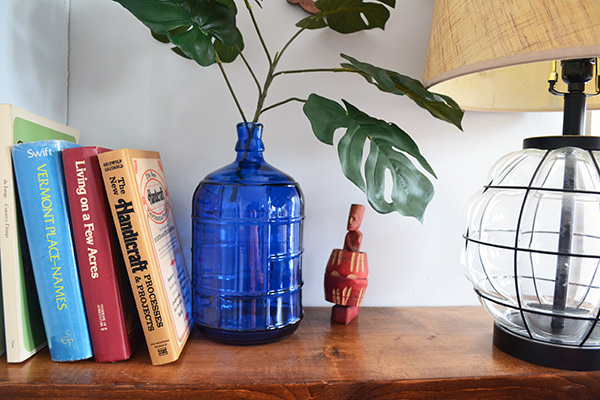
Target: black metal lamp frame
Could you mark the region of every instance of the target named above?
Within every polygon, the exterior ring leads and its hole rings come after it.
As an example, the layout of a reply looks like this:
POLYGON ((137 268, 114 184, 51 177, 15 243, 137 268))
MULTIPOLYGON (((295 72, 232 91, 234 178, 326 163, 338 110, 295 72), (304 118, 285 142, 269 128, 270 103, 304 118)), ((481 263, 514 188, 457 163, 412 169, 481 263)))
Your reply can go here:
MULTIPOLYGON (((523 310, 517 292, 518 309, 525 324, 529 337, 515 334, 495 323, 493 339, 496 347, 509 354, 523 360, 550 367, 573 370, 600 370, 600 348, 585 346, 586 342, 600 321, 600 312, 593 318, 583 318, 591 322, 589 332, 578 346, 569 346, 557 343, 545 342, 534 340, 526 321, 525 313, 539 313, 551 317, 551 329, 558 335, 571 317, 566 316, 570 258, 580 256, 597 258, 600 267, 600 255, 580 255, 571 253, 571 246, 573 235, 573 222, 574 204, 572 196, 563 196, 561 208, 561 219, 557 252, 549 252, 557 257, 553 303, 551 309, 542 311, 523 310)), ((549 79, 551 93, 564 96, 564 109, 563 136, 529 138, 524 140, 524 148, 534 148, 548 150, 546 157, 551 150, 566 147, 576 147, 590 152, 600 150, 600 137, 583 136, 585 123, 586 101, 585 85, 598 74, 594 73, 595 59, 562 61, 562 79, 568 86, 568 93, 561 93, 555 90, 556 76, 549 79)), ((563 184, 561 192, 579 193, 576 189, 576 156, 568 152, 565 157, 563 184)), ((515 280, 518 280, 516 251, 532 251, 524 249, 515 249, 515 280)), ((475 290, 479 295, 489 301, 496 301, 475 290)), ((596 170, 600 176, 600 168, 593 155, 596 170)), ((526 189, 528 194, 533 189, 530 184, 526 189)), ((531 179, 533 183, 539 168, 531 179)))

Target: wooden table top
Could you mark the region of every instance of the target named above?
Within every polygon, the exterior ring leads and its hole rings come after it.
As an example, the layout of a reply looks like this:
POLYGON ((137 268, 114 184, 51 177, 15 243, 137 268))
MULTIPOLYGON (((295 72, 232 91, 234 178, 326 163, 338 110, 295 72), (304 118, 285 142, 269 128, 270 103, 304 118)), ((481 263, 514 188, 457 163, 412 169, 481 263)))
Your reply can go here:
POLYGON ((480 307, 361 308, 359 318, 346 326, 329 323, 330 308, 305 308, 305 316, 298 329, 292 336, 276 343, 256 346, 230 346, 207 341, 200 332, 194 331, 178 361, 164 366, 152 366, 145 346, 141 347, 130 360, 111 364, 82 361, 71 363, 53 363, 47 349, 22 364, 7 364, 4 356, 0 361, 0 398, 121 398, 176 399, 180 398, 233 399, 475 399, 600 399, 600 371, 586 372, 566 371, 538 366, 514 358, 495 348, 492 343, 492 318, 480 307))

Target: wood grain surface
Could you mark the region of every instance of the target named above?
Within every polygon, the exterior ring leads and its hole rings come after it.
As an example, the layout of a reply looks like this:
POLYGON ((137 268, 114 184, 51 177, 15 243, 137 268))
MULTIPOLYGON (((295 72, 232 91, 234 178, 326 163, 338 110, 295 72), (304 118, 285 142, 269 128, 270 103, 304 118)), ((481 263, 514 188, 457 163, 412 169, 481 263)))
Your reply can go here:
POLYGON ((101 364, 90 361, 71 363, 52 363, 46 349, 23 364, 7 364, 4 357, 0 361, 0 398, 49 398, 72 399, 76 398, 183 399, 360 399, 600 399, 600 372, 575 372, 542 367, 521 361, 505 354, 492 345, 492 320, 481 307, 420 307, 416 308, 362 308, 359 317, 348 325, 331 324, 329 308, 308 308, 297 332, 283 341, 259 346, 229 346, 208 341, 197 331, 191 336, 179 360, 171 364, 152 367, 145 346, 140 347, 131 360, 110 364, 101 364))

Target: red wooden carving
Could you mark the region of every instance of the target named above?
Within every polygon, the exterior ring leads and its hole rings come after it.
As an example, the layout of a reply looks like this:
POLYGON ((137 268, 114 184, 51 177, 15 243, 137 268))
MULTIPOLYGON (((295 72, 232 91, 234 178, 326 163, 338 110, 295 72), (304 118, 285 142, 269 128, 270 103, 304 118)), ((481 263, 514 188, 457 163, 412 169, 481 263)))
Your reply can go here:
POLYGON ((364 297, 368 281, 368 266, 366 253, 359 251, 362 240, 362 233, 358 230, 364 216, 365 206, 353 204, 350 210, 346 235, 343 249, 333 249, 326 267, 324 284, 325 288, 325 299, 335 304, 332 310, 331 321, 346 324, 353 320, 358 314, 358 309, 364 297))

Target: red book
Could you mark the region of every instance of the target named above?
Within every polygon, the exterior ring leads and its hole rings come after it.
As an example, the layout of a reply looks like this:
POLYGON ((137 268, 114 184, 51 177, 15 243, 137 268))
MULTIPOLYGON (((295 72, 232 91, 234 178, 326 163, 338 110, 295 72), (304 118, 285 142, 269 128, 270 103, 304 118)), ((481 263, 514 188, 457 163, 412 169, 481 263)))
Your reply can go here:
POLYGON ((67 149, 62 152, 62 156, 76 255, 94 356, 97 362, 111 362, 129 359, 141 339, 141 331, 133 297, 116 235, 98 162, 98 154, 110 150, 92 146, 67 149))

